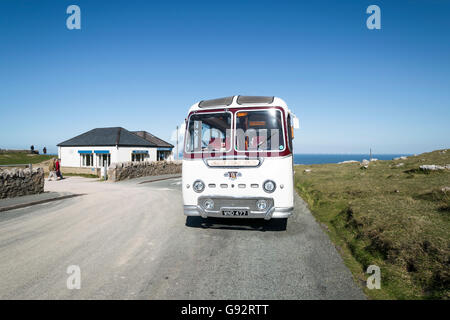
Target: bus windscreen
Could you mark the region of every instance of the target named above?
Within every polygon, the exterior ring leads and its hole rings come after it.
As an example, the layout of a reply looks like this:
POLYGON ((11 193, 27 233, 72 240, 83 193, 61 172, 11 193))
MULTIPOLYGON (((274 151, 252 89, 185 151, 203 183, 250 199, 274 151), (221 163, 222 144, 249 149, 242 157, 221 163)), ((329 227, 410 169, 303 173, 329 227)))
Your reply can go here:
POLYGON ((185 152, 205 152, 218 151, 222 152, 229 151, 231 147, 229 138, 231 133, 231 113, 227 112, 223 112, 219 113, 210 113, 194 114, 189 118, 188 129, 186 132, 186 139, 185 152))
POLYGON ((251 150, 256 151, 280 151, 285 149, 282 118, 281 111, 272 109, 270 110, 252 110, 236 113, 236 138, 235 142, 237 151, 247 151, 251 150))

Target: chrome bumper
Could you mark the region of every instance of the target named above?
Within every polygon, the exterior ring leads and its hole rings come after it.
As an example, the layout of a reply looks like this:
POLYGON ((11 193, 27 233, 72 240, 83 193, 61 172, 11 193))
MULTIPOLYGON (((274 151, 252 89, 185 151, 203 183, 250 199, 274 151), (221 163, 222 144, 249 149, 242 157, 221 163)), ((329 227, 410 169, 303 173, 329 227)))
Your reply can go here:
MULTIPOLYGON (((233 218, 262 218, 266 220, 269 220, 273 218, 287 218, 292 214, 294 207, 270 207, 267 211, 263 212, 257 212, 250 210, 248 216, 223 216, 221 210, 215 211, 208 211, 203 208, 199 205, 184 205, 184 214, 188 216, 201 216, 204 218, 210 217, 233 218)), ((231 209, 227 205, 226 209, 231 209)), ((239 207, 235 209, 242 209, 242 207, 239 207)))

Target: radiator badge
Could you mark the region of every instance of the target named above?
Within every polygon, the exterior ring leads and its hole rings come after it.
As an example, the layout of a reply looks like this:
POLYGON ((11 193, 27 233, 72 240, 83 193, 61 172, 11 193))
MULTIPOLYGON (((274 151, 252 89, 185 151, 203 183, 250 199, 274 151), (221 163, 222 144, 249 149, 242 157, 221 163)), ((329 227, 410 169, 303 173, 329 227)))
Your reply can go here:
POLYGON ((229 177, 231 179, 229 180, 234 180, 238 177, 242 176, 243 175, 239 172, 234 171, 230 171, 224 174, 225 177, 229 177))

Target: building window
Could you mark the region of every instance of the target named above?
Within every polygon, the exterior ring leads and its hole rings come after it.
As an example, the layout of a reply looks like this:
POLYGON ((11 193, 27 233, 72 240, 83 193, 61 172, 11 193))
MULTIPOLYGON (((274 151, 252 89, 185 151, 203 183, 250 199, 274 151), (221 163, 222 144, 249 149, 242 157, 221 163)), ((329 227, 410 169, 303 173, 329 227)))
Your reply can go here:
POLYGON ((105 167, 103 166, 109 167, 111 163, 111 159, 110 154, 97 154, 97 167, 105 167))
POLYGON ((172 151, 157 151, 157 160, 159 161, 163 161, 168 159, 171 155, 172 151))
POLYGON ((81 154, 81 162, 83 167, 90 167, 94 166, 93 155, 94 154, 81 154))
POLYGON ((130 159, 134 162, 139 162, 147 160, 149 157, 149 155, 145 153, 132 153, 132 159, 130 159))

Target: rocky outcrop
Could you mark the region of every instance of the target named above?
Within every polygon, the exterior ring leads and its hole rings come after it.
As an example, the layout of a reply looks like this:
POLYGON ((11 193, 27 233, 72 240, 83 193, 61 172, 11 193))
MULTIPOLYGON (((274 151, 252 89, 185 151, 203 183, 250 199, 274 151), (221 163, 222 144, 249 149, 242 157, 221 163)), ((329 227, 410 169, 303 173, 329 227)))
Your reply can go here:
POLYGON ((44 192, 44 171, 40 168, 35 168, 31 170, 29 168, 23 169, 19 169, 15 168, 10 170, 0 170, 0 198, 9 198, 21 196, 26 195, 35 194, 44 192))
POLYGON ((363 169, 367 169, 370 163, 370 161, 366 159, 363 159, 361 163, 361 168, 363 169))
POLYGON ((359 163, 359 161, 353 160, 345 160, 347 161, 338 162, 338 164, 342 164, 355 163, 359 163))
POLYGON ((108 169, 108 180, 114 181, 118 181, 146 176, 150 176, 181 173, 181 161, 153 161, 151 162, 145 161, 143 162, 135 162, 113 163, 108 169))
POLYGON ((424 171, 430 171, 447 170, 445 169, 449 170, 450 168, 450 164, 448 164, 443 166, 437 165, 424 165, 420 166, 420 169, 424 171))

